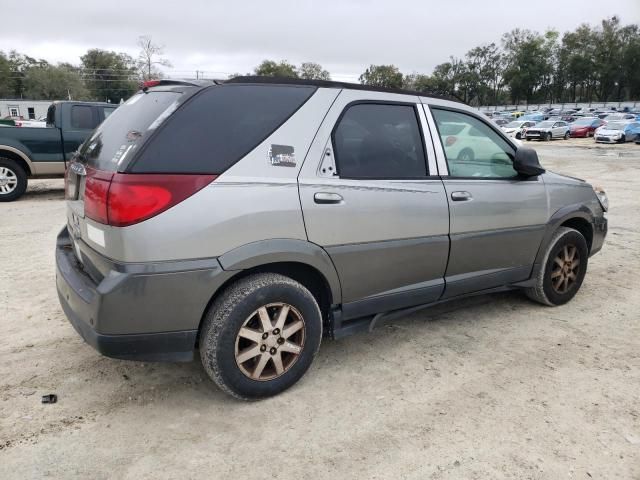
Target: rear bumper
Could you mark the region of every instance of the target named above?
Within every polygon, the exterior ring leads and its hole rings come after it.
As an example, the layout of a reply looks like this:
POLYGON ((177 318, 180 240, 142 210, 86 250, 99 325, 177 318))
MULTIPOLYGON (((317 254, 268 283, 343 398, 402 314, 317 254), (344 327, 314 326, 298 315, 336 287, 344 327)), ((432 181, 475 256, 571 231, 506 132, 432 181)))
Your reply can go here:
POLYGON ((58 236, 56 247, 56 280, 59 299, 66 316, 75 329, 87 343, 104 355, 115 358, 151 361, 190 361, 193 357, 200 321, 213 294, 233 274, 223 270, 216 259, 179 262, 167 262, 148 264, 121 264, 100 256, 80 242, 84 266, 77 259, 66 226, 58 236), (99 262, 104 275, 97 277, 93 266, 99 262))

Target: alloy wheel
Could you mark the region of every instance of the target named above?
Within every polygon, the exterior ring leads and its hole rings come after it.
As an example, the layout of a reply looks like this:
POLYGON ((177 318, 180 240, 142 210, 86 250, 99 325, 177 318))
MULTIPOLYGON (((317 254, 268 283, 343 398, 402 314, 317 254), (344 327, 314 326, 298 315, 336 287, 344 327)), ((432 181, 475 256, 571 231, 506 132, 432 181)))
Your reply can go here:
POLYGON ((16 173, 12 170, 6 167, 0 167, 0 195, 4 195, 12 193, 17 187, 18 183, 18 179, 16 173))
POLYGON ((571 243, 563 247, 558 253, 554 259, 553 269, 551 273, 551 280, 553 289, 560 294, 566 293, 575 283, 579 276, 580 260, 580 256, 577 247, 571 243))
POLYGON ((236 363, 244 375, 253 380, 262 381, 274 380, 284 374, 295 364, 303 350, 306 331, 304 319, 298 310, 286 303, 272 303, 261 307, 248 316, 236 336, 235 349, 235 357, 236 363))

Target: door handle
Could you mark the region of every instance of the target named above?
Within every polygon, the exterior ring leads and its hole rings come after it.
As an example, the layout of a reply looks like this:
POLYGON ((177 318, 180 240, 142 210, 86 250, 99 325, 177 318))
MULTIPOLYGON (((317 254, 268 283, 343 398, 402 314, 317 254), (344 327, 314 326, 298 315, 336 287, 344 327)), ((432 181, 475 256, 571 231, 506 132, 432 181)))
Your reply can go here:
POLYGON ((341 195, 334 193, 322 192, 318 192, 314 194, 314 202, 317 204, 339 204, 343 203, 343 198, 341 195))
POLYGON ((465 191, 455 191, 451 193, 451 197, 452 201, 469 201, 473 199, 472 195, 469 192, 465 191))

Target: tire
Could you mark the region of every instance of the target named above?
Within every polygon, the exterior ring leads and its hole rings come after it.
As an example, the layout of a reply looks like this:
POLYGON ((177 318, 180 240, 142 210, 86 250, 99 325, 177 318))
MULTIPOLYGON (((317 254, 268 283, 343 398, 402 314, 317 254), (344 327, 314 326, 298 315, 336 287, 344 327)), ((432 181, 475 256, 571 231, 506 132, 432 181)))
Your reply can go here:
POLYGON ((288 277, 273 273, 261 273, 251 275, 239 280, 226 289, 207 310, 200 334, 200 357, 205 370, 211 379, 226 393, 243 400, 254 400, 275 395, 294 385, 307 371, 318 351, 322 335, 322 316, 316 299, 304 286, 288 277), (284 306, 289 306, 283 326, 278 329, 278 320, 284 306), (294 325, 299 326, 300 319, 303 325, 284 339, 285 331, 294 325), (276 357, 280 359, 280 372, 277 371, 276 357), (291 351, 295 347, 299 347, 298 354, 291 351), (270 323, 265 329, 263 321, 270 323), (241 330, 246 331, 245 336, 240 334, 241 330))
POLYGON ((552 139, 552 134, 553 133, 549 132, 545 134, 543 138, 544 141, 551 141, 552 139))
POLYGON ((460 151, 457 157, 458 162, 459 161, 473 161, 475 156, 473 150, 467 147, 460 151))
POLYGON ((521 133, 517 132, 519 133, 516 133, 515 138, 519 140, 521 140, 521 133))
POLYGON ((16 200, 23 195, 27 188, 27 175, 23 168, 18 163, 11 159, 4 157, 0 157, 0 202, 8 202, 16 200))
POLYGON ((563 138, 565 139, 563 140, 568 140, 570 137, 570 132, 566 132, 563 138))
POLYGON ((626 139, 625 135, 622 135, 618 142, 618 143, 622 143, 622 144, 626 143, 626 139))
POLYGON ((531 141, 531 138, 530 137, 526 137, 527 142, 528 141, 531 141))
POLYGON ((587 270, 588 262, 588 248, 584 236, 576 230, 565 227, 559 227, 552 237, 543 258, 543 266, 535 279, 535 286, 525 290, 526 295, 531 299, 542 304, 550 306, 558 306, 566 303, 574 297, 580 288, 587 270), (567 253, 571 256, 573 246, 573 260, 577 259, 579 263, 575 268, 560 267, 556 259, 566 258, 567 253), (562 279, 567 277, 564 272, 571 272, 574 278, 565 283, 562 279))

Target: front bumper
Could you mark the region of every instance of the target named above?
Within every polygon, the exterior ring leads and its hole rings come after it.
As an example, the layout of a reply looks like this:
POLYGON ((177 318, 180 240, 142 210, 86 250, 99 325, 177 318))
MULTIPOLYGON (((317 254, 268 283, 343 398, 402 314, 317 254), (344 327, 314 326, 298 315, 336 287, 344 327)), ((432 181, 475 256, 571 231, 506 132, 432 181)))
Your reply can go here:
POLYGON ((577 130, 573 130, 571 131, 570 132, 570 136, 573 138, 588 138, 589 136, 589 131, 587 130, 581 130, 575 131, 577 130))
POLYGON ((66 226, 58 236, 56 247, 56 280, 59 299, 66 316, 75 329, 87 343, 104 355, 115 358, 151 361, 189 361, 193 359, 199 325, 210 299, 216 291, 233 273, 223 271, 217 259, 145 264, 122 264, 101 256, 79 240, 82 262, 78 261, 66 226), (100 269, 105 275, 97 273, 96 264, 100 264, 100 269))
POLYGON ((595 254, 599 252, 603 247, 604 241, 608 232, 608 219, 603 215, 594 218, 593 223, 593 236, 591 248, 590 252, 590 256, 595 254))
POLYGON ((619 142, 622 140, 619 138, 600 136, 596 135, 594 140, 598 143, 609 143, 614 144, 619 142))

